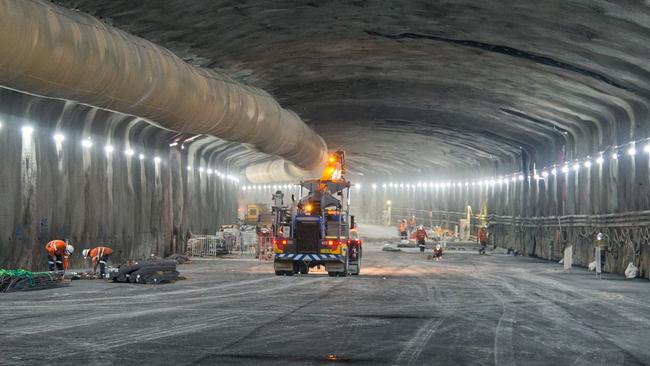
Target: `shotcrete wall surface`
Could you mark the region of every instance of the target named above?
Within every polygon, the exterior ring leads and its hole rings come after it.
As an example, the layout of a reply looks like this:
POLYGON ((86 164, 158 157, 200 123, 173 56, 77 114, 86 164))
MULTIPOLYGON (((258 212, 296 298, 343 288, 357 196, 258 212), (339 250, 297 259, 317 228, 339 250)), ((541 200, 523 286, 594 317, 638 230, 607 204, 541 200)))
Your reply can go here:
POLYGON ((148 257, 152 254, 161 256, 180 249, 182 243, 190 233, 214 233, 220 224, 231 223, 236 219, 237 186, 235 182, 187 168, 208 165, 227 173, 227 149, 216 150, 214 140, 197 140, 182 150, 168 146, 175 133, 155 127, 135 117, 105 111, 74 103, 40 98, 0 88, 0 153, 2 157, 0 175, 0 268, 20 267, 42 271, 47 264, 43 247, 48 240, 70 238, 77 250, 71 258, 71 266, 82 267, 80 250, 98 245, 106 245, 116 249, 112 259, 116 261, 148 257), (52 135, 58 132, 65 135, 63 142, 56 142, 52 135), (89 138, 94 145, 85 149, 80 142, 89 138), (127 149, 135 150, 133 156, 125 155, 127 149), (113 146, 114 151, 107 153, 105 145, 113 146), (22 130, 24 126, 32 126, 33 132, 22 130))

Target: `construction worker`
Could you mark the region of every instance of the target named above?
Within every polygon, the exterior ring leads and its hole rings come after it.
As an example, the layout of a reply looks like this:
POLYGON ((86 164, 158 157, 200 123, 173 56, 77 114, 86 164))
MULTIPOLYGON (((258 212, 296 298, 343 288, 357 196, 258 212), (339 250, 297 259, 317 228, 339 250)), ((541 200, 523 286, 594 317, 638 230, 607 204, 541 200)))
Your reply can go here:
POLYGON ((67 270, 68 266, 68 259, 70 255, 74 252, 74 247, 69 244, 69 238, 64 240, 54 240, 49 242, 45 245, 45 249, 48 254, 48 271, 63 271, 67 270))
POLYGON ((103 278, 106 274, 106 267, 107 261, 113 252, 112 248, 101 246, 95 248, 89 249, 84 249, 82 252, 84 259, 91 258, 93 265, 93 273, 95 273, 99 263, 100 271, 100 276, 103 278))
POLYGON ((488 238, 488 232, 486 226, 482 226, 479 230, 478 236, 478 240, 480 245, 479 254, 485 254, 488 238))
POLYGON ((408 231, 409 235, 416 230, 417 225, 417 221, 415 217, 416 216, 411 216, 408 221, 408 231))
POLYGON ((407 224, 405 219, 401 219, 399 223, 399 227, 400 239, 403 240, 407 239, 408 235, 407 230, 407 224))
POLYGON ((415 234, 418 246, 420 248, 420 252, 424 253, 425 249, 426 239, 428 239, 428 235, 426 231, 423 227, 424 226, 419 226, 415 234))

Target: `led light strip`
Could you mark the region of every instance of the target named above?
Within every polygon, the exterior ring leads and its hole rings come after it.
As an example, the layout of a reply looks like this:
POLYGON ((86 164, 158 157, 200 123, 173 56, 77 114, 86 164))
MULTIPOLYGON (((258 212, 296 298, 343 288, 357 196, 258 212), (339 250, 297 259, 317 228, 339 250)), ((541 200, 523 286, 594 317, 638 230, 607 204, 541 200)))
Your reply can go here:
MULTIPOLYGON (((207 169, 208 176, 214 173, 222 179, 227 179, 236 183, 240 183, 240 179, 233 175, 222 173, 217 170, 207 169)), ((24 139, 31 139, 31 138, 35 131, 34 127, 25 124, 20 130, 24 139)), ((59 148, 66 139, 66 137, 62 132, 58 131, 51 136, 59 148)), ((81 140, 80 144, 82 148, 88 150, 92 148, 94 144, 93 140, 89 137, 88 137, 81 140)), ((115 147, 109 144, 105 144, 104 149, 107 156, 112 155, 115 151, 115 147)), ((133 149, 129 148, 124 150, 124 154, 129 157, 133 156, 137 153, 133 149)), ((154 156, 152 161, 156 164, 162 163, 162 159, 158 156, 154 156)), ((146 159, 146 156, 142 153, 138 154, 138 159, 142 161, 146 159)), ((0 120, 0 129, 4 128, 4 123, 0 120)), ((189 171, 193 170, 192 166, 187 165, 187 170, 189 171)), ((178 145, 178 143, 173 143, 169 145, 172 147, 178 145)), ((200 166, 199 171, 203 172, 204 168, 200 166)))

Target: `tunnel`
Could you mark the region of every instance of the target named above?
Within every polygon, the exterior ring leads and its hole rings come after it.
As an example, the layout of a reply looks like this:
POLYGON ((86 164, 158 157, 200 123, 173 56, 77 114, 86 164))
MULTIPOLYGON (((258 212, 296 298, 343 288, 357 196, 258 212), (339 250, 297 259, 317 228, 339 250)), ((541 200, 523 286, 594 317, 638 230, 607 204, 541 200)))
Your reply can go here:
POLYGON ((0 316, 6 332, 0 364, 290 364, 309 365, 354 363, 373 365, 477 364, 514 365, 650 365, 650 101, 650 2, 593 0, 541 1, 355 1, 161 0, 153 2, 122 0, 0 0, 0 316))

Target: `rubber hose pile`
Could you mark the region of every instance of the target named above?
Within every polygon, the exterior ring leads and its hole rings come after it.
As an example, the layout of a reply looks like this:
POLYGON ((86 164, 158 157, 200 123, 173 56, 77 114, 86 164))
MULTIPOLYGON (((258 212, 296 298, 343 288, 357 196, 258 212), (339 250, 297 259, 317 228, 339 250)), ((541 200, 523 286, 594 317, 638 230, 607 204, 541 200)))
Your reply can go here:
POLYGON ((57 287, 64 284, 62 280, 63 276, 63 272, 33 272, 21 269, 11 270, 0 269, 0 292, 8 292, 34 290, 47 289, 57 287))
POLYGON ((177 280, 179 273, 176 269, 177 262, 174 260, 160 260, 156 261, 145 261, 137 264, 129 265, 120 265, 119 267, 113 268, 109 271, 109 278, 115 282, 147 284, 153 284, 168 283, 177 280))

